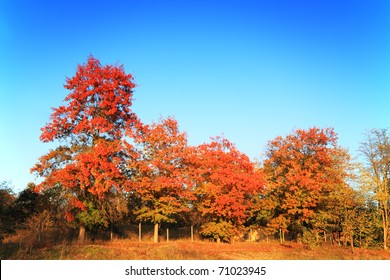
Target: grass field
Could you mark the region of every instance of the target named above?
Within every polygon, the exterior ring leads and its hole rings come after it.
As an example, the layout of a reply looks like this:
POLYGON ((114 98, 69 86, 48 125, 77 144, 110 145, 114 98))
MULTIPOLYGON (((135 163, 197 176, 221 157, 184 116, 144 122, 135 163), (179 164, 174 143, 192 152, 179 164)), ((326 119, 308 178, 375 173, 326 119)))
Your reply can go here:
POLYGON ((17 259, 66 260, 154 260, 263 260, 390 260, 390 251, 386 251, 379 249, 368 249, 356 248, 352 253, 351 248, 327 245, 310 249, 301 244, 293 243, 288 243, 281 245, 275 242, 246 242, 230 244, 220 244, 200 241, 192 242, 184 240, 168 242, 153 243, 149 242, 138 242, 126 240, 115 240, 109 242, 105 241, 90 243, 81 245, 77 244, 58 245, 33 249, 27 249, 17 248, 16 244, 1 244, 0 255, 1 259, 17 259))

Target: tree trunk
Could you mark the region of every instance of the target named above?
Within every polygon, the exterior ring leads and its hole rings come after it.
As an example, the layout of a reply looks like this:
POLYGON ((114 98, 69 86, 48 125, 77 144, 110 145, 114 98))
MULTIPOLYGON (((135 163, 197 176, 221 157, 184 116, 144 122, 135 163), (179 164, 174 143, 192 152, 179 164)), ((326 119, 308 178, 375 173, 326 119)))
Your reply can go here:
POLYGON ((384 245, 384 249, 386 250, 388 249, 387 244, 388 238, 389 220, 388 214, 387 199, 383 204, 383 229, 384 245))
POLYGON ((191 242, 195 241, 194 240, 194 234, 193 229, 193 225, 191 225, 191 242))
POLYGON ((350 238, 350 244, 352 253, 354 253, 354 246, 353 233, 351 233, 350 238))
POLYGON ((166 231, 167 238, 167 242, 169 242, 169 228, 167 228, 167 233, 166 231))
POLYGON ((157 243, 158 241, 158 232, 159 224, 157 223, 155 223, 154 228, 154 242, 157 243))
POLYGON ((113 225, 111 222, 110 231, 110 239, 112 242, 113 238, 113 225))
POLYGON ((280 227, 279 232, 280 240, 280 244, 283 244, 283 239, 282 230, 280 227))
POLYGON ((38 232, 38 242, 41 242, 42 238, 42 222, 39 223, 38 232))
POLYGON ((78 242, 81 243, 83 243, 85 239, 85 232, 86 230, 84 225, 80 225, 79 230, 78 242))
POLYGON ((142 238, 142 226, 140 222, 139 224, 139 242, 141 242, 142 238))
POLYGON ((341 246, 341 234, 342 233, 338 232, 338 245, 341 246))

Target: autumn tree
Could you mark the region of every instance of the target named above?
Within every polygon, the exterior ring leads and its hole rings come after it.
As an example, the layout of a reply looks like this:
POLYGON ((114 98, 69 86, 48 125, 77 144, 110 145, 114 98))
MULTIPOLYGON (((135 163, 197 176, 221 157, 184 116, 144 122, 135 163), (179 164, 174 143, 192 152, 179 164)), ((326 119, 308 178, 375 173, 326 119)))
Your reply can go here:
POLYGON ((1 181, 3 182, 0 182, 0 244, 4 235, 9 233, 12 232, 12 227, 14 222, 14 218, 10 215, 13 204, 16 198, 14 193, 9 182, 5 181, 1 181))
POLYGON ((352 162, 350 155, 346 150, 340 147, 337 147, 330 152, 332 163, 326 171, 326 175, 329 180, 326 185, 328 187, 322 190, 316 207, 314 208, 315 214, 309 221, 309 225, 315 236, 318 243, 319 239, 319 232, 323 234, 326 240, 328 233, 335 233, 337 232, 340 237, 342 231, 344 236, 350 231, 349 238, 353 239, 352 230, 347 230, 347 228, 351 229, 351 226, 345 226, 348 225, 354 224, 352 213, 357 213, 357 209, 361 203, 358 191, 353 188, 356 182, 356 178, 355 174, 357 166, 356 163, 352 162))
POLYGON ((359 210, 360 214, 357 223, 360 225, 358 231, 359 231, 358 236, 359 242, 363 247, 376 246, 374 247, 383 246, 383 221, 379 205, 376 194, 374 190, 374 186, 371 175, 367 171, 366 166, 362 164, 359 169, 358 174, 358 188, 359 193, 363 200, 363 205, 359 210))
POLYGON ((314 225, 309 221, 314 221, 319 213, 319 207, 323 201, 337 186, 348 187, 345 183, 347 172, 343 169, 339 169, 342 165, 342 161, 348 161, 348 156, 346 152, 337 145, 337 137, 333 129, 322 129, 314 127, 307 130, 298 129, 291 134, 285 137, 277 137, 268 143, 266 153, 266 158, 264 162, 264 171, 267 177, 267 198, 273 206, 273 213, 272 217, 269 221, 269 225, 273 227, 282 234, 288 230, 292 231, 296 238, 302 235, 305 229, 312 229, 314 225))
POLYGON ((193 175, 195 179, 196 183, 195 193, 197 197, 196 208, 204 218, 205 222, 201 229, 201 234, 206 237, 210 237, 214 239, 218 242, 223 241, 231 241, 238 228, 242 226, 248 217, 250 208, 256 196, 263 190, 264 184, 263 179, 260 173, 256 172, 254 163, 244 154, 239 151, 231 142, 224 138, 218 137, 210 143, 201 145, 196 148, 196 155, 193 159, 193 165, 195 168, 193 175))
POLYGON ((112 188, 121 192, 128 180, 124 171, 126 158, 123 141, 125 128, 134 126, 137 122, 137 118, 131 109, 134 87, 133 78, 130 74, 126 74, 122 66, 114 65, 101 65, 99 60, 90 55, 86 64, 78 66, 75 76, 66 79, 65 88, 71 92, 64 99, 64 104, 54 109, 48 124, 42 128, 41 141, 59 143, 59 146, 40 158, 37 164, 30 170, 44 180, 37 186, 37 190, 49 189, 58 186, 67 190, 71 197, 69 204, 73 210, 66 213, 70 220, 75 218, 79 221, 80 229, 80 240, 84 239, 86 214, 88 209, 97 207, 92 205, 96 199, 103 199, 112 188))
POLYGON ((362 173, 368 189, 369 189, 374 193, 373 197, 378 204, 382 223, 383 243, 383 248, 387 250, 389 241, 390 211, 390 136, 387 129, 374 129, 366 134, 366 138, 360 147, 360 152, 364 158, 365 162, 362 173))
POLYGON ((350 244, 352 251, 354 247, 356 234, 355 233, 358 229, 358 217, 361 213, 361 209, 362 203, 358 191, 342 183, 333 186, 332 191, 323 196, 317 207, 315 215, 310 221, 310 223, 318 241, 318 233, 320 229, 326 235, 328 232, 337 234, 332 236, 332 238, 337 237, 331 241, 335 241, 341 246, 341 235, 342 237, 344 245, 350 244))
POLYGON ((101 199, 97 201, 98 209, 99 213, 103 216, 103 224, 110 227, 110 240, 113 240, 114 227, 116 223, 119 223, 123 218, 129 214, 128 201, 127 192, 120 192, 115 189, 111 189, 110 192, 105 194, 105 199, 101 199))
POLYGON ((150 222, 154 224, 154 241, 158 243, 158 228, 160 223, 175 223, 179 214, 189 211, 189 207, 190 201, 194 199, 191 189, 187 182, 186 170, 185 155, 187 144, 186 134, 179 131, 178 123, 175 119, 171 118, 162 119, 157 123, 140 126, 134 131, 130 133, 134 139, 134 148, 129 145, 130 152, 137 154, 136 159, 128 162, 128 170, 134 174, 131 189, 137 199, 140 203, 139 208, 135 213, 139 221, 150 222))

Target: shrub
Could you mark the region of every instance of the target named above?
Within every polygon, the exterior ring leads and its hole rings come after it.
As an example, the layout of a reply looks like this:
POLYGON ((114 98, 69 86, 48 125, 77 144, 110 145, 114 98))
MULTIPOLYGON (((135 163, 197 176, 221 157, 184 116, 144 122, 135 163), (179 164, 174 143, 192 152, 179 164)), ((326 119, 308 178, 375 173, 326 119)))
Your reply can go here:
POLYGON ((224 221, 220 222, 210 222, 203 225, 200 230, 200 234, 204 237, 208 238, 212 238, 214 241, 218 242, 222 241, 223 242, 229 242, 231 241, 233 236, 234 236, 234 227, 231 223, 224 221))
POLYGON ((309 249, 312 249, 318 246, 319 244, 315 236, 315 234, 313 234, 313 232, 307 229, 303 229, 302 239, 302 243, 306 245, 309 249))

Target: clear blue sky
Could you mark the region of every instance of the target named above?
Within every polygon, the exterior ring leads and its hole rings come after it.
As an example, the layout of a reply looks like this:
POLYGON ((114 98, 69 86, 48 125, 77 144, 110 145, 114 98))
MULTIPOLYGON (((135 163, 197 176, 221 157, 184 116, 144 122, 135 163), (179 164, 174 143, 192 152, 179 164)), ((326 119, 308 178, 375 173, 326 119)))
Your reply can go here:
POLYGON ((58 107, 68 92, 63 87, 66 76, 74 76, 77 64, 85 63, 91 53, 105 64, 118 63, 124 65, 126 72, 134 74, 137 85, 133 109, 145 123, 157 119, 161 116, 175 116, 183 131, 187 131, 190 144, 198 144, 209 141, 210 137, 223 134, 253 159, 260 158, 268 141, 279 135, 285 136, 295 128, 333 127, 339 136, 339 144, 355 154, 366 130, 373 128, 385 128, 390 126, 390 1, 327 0, 307 1, 100 1, 27 1, 1 0, 0 8, 0 181, 11 180, 17 192, 26 187, 26 183, 35 179, 28 171, 52 145, 39 143, 40 128, 48 122, 52 107, 58 107))

